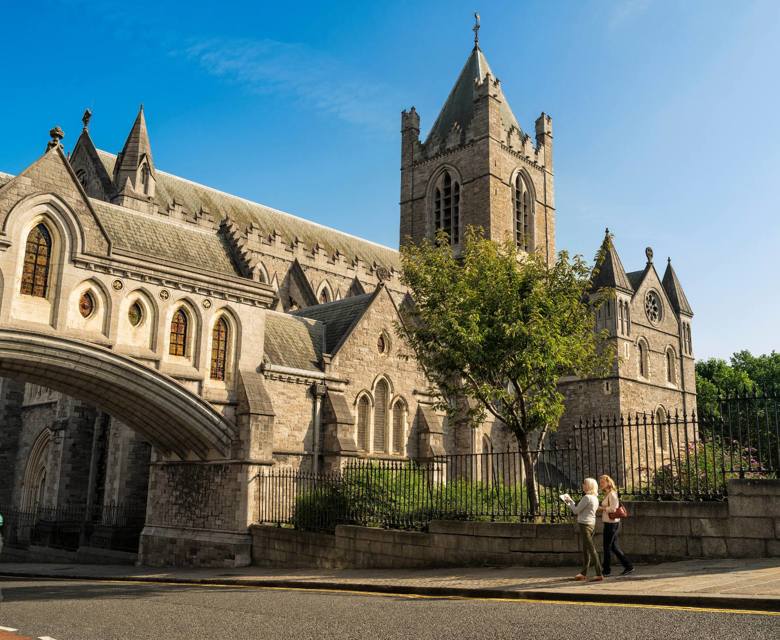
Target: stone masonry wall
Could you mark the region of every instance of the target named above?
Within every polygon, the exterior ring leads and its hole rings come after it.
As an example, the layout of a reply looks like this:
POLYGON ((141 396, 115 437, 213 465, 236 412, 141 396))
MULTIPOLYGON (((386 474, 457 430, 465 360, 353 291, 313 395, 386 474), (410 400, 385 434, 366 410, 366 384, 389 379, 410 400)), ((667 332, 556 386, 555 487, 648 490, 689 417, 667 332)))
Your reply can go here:
MULTIPOLYGON (((434 521, 427 532, 394 531, 356 526, 338 526, 335 535, 305 532, 265 526, 252 526, 252 562, 260 566, 339 568, 403 568, 498 565, 544 566, 577 565, 580 561, 579 543, 573 524, 513 524, 449 521, 434 521)), ((780 557, 780 480, 733 480, 729 486, 729 503, 658 502, 628 502, 630 515, 621 528, 620 545, 631 559, 638 562, 677 560, 692 558, 735 558, 780 557)), ((597 549, 601 549, 600 524, 596 538, 597 549)))

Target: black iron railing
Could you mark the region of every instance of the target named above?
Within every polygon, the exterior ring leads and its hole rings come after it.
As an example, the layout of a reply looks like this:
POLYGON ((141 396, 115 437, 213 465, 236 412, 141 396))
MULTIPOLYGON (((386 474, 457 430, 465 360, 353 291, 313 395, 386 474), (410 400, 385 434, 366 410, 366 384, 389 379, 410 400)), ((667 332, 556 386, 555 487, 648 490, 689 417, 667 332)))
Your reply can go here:
POLYGON ((3 516, 4 524, 2 531, 5 544, 18 548, 27 548, 31 546, 43 546, 70 551, 74 551, 83 546, 88 546, 121 551, 136 552, 145 520, 145 504, 119 504, 95 505, 90 508, 83 504, 76 504, 47 507, 36 506, 27 508, 0 505, 0 512, 3 516))
POLYGON ((517 451, 441 456, 429 461, 390 461, 364 460, 346 465, 339 473, 313 474, 295 470, 273 470, 259 477, 259 521, 309 530, 332 530, 340 523, 407 529, 423 529, 434 519, 517 522, 530 521, 566 521, 572 515, 559 498, 560 493, 580 494, 582 478, 609 474, 617 483, 622 497, 629 499, 676 500, 725 500, 730 478, 777 477, 780 466, 780 402, 776 396, 745 396, 724 401, 717 415, 699 418, 695 415, 652 413, 615 418, 593 418, 566 430, 566 426, 539 451, 530 452, 530 466, 517 451), (527 480, 528 472, 534 477, 536 498, 527 480))

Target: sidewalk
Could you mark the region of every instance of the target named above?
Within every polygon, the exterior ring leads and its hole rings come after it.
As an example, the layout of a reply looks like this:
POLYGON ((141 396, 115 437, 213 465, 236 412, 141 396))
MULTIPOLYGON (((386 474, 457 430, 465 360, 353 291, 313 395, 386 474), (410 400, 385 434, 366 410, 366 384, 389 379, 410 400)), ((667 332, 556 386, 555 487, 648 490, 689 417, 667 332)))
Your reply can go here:
POLYGON ((639 565, 632 576, 607 578, 603 583, 576 583, 572 579, 576 569, 525 567, 412 570, 285 570, 248 567, 237 569, 166 569, 105 565, 0 563, 0 577, 49 577, 95 580, 137 580, 173 583, 277 587, 363 591, 383 593, 492 598, 530 599, 702 607, 751 610, 780 611, 780 559, 755 560, 695 560, 655 565, 639 565))

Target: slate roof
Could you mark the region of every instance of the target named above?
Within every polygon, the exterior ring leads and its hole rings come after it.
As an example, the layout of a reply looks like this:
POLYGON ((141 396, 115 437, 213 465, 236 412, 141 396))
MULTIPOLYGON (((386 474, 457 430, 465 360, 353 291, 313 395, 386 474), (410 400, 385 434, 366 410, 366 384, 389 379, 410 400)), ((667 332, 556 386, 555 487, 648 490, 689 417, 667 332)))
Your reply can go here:
POLYGON ((630 283, 633 290, 637 290, 641 284, 645 273, 645 269, 636 271, 630 272, 629 271, 626 275, 630 283))
POLYGON ((315 321, 286 314, 269 312, 266 316, 264 358, 268 363, 293 368, 315 371, 319 371, 322 352, 322 346, 323 326, 315 321))
POLYGON ((376 292, 349 297, 344 299, 309 307, 295 311, 294 315, 313 319, 325 323, 325 353, 332 354, 339 345, 344 337, 362 316, 372 300, 376 292))
MULTIPOLYGON (((476 97, 476 83, 482 81, 488 73, 495 77, 484 54, 479 47, 474 47, 426 139, 426 144, 435 137, 446 139, 454 123, 458 123, 463 131, 466 130, 474 114, 474 101, 476 97)), ((500 105, 500 110, 503 126, 505 130, 513 126, 523 133, 505 96, 500 105)))
POLYGON ((222 239, 215 231, 184 222, 178 223, 155 216, 130 210, 91 198, 90 202, 112 241, 114 248, 126 253, 133 253, 188 266, 201 270, 209 270, 217 273, 234 276, 240 275, 229 256, 228 249, 223 243, 222 239))
POLYGON ((612 241, 611 236, 607 230, 601 249, 603 256, 601 263, 597 267, 597 271, 592 281, 591 286, 594 291, 604 288, 616 288, 628 291, 633 293, 634 288, 628 278, 621 261, 612 241))
POLYGON ((677 313, 684 313, 692 316, 693 312, 675 272, 671 264, 671 260, 669 260, 663 278, 662 283, 673 307, 677 313))
MULTIPOLYGON (((180 203, 191 215, 198 214, 202 209, 214 215, 217 220, 229 217, 242 227, 247 227, 253 224, 265 235, 270 236, 274 231, 278 232, 287 243, 291 243, 297 238, 310 248, 318 244, 331 254, 338 252, 349 259, 359 258, 368 265, 378 264, 386 268, 400 269, 400 259, 398 251, 330 228, 266 206, 204 186, 156 169, 155 173, 156 183, 155 201, 162 210, 166 210, 173 201, 180 203)), ((116 156, 98 149, 98 154, 109 175, 113 175, 116 156)))

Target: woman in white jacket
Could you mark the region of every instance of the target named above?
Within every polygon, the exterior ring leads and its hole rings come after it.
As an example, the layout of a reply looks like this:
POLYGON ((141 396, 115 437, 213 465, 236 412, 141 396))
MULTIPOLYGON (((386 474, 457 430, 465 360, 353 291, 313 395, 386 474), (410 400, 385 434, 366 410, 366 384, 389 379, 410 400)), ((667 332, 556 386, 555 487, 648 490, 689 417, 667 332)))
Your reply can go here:
POLYGON ((627 575, 634 571, 632 563, 622 551, 618 544, 618 534, 620 526, 620 519, 611 517, 620 504, 614 480, 608 475, 600 475, 599 480, 599 488, 605 492, 605 496, 598 510, 601 512, 603 525, 603 565, 602 570, 604 576, 609 576, 611 572, 611 554, 614 553, 622 564, 624 569, 621 575, 627 575))
POLYGON ((582 582, 587 580, 588 567, 592 564, 596 573, 593 581, 599 581, 603 580, 601 563, 593 542, 593 537, 596 521, 596 513, 599 505, 598 498, 598 484, 594 478, 585 478, 582 487, 585 496, 575 505, 573 501, 568 502, 568 505, 577 517, 577 523, 583 547, 583 563, 581 572, 574 579, 582 582))

